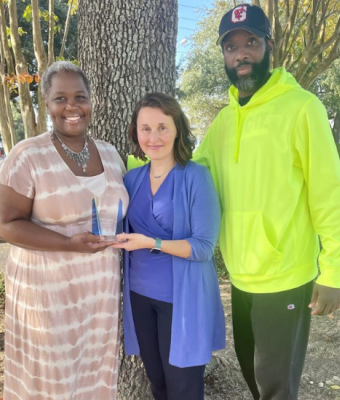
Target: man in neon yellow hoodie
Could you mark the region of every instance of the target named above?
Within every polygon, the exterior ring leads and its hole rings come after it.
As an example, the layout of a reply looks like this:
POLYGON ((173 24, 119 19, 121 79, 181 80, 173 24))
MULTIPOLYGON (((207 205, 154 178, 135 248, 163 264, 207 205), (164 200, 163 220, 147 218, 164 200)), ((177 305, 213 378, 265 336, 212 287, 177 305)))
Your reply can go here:
POLYGON ((340 163, 329 125, 325 108, 315 96, 300 87, 291 74, 281 67, 269 72, 269 62, 273 44, 269 22, 261 8, 247 4, 236 7, 225 14, 220 23, 218 44, 222 46, 226 72, 232 83, 229 93, 230 104, 220 112, 212 124, 204 140, 194 155, 194 160, 209 167, 218 191, 223 212, 220 239, 220 248, 229 272, 232 285, 232 302, 235 349, 245 378, 254 398, 264 400, 296 400, 307 347, 311 314, 325 315, 336 310, 340 305, 340 163), (314 285, 314 280, 318 274, 317 259, 319 260, 320 273, 314 285), (320 254, 319 237, 323 248, 320 254))

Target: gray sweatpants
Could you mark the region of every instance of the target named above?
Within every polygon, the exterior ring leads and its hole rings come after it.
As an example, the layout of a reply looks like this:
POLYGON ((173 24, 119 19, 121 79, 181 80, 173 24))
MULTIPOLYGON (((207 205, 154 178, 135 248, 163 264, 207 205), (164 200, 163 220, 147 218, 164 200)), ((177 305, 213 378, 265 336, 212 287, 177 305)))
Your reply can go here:
POLYGON ((297 400, 300 381, 304 363, 308 341, 311 316, 311 311, 308 307, 311 300, 313 281, 300 287, 286 291, 274 293, 257 294, 244 292, 232 286, 232 313, 235 349, 244 377, 255 400, 297 400))

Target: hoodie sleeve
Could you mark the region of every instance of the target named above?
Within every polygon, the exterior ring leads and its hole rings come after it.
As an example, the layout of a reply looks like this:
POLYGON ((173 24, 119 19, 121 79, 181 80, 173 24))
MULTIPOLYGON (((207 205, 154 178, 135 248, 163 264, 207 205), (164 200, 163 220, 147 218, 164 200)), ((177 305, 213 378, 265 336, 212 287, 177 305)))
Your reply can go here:
POLYGON ((212 125, 207 132, 203 140, 195 151, 193 155, 193 161, 205 166, 206 167, 210 170, 211 168, 211 159, 210 142, 210 138, 212 134, 213 126, 214 125, 212 125))
POLYGON ((320 237, 322 244, 322 250, 319 257, 320 275, 317 280, 317 284, 340 289, 340 165, 339 158, 327 117, 325 108, 317 98, 313 97, 307 103, 301 111, 297 123, 294 142, 296 152, 295 165, 302 168, 308 192, 309 205, 314 229, 320 237))

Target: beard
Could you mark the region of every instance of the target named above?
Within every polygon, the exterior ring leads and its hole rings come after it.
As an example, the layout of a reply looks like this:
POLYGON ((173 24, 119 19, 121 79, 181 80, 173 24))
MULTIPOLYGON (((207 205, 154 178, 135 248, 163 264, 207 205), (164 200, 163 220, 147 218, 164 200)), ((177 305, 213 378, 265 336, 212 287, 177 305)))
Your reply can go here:
POLYGON ((263 86, 263 85, 267 80, 269 72, 270 64, 270 49, 267 43, 265 53, 261 61, 257 63, 253 63, 246 61, 241 61, 238 65, 238 67, 245 65, 252 65, 252 70, 251 74, 244 76, 239 77, 237 74, 237 68, 228 68, 225 64, 225 70, 228 77, 232 84, 240 91, 246 93, 254 93, 263 86))

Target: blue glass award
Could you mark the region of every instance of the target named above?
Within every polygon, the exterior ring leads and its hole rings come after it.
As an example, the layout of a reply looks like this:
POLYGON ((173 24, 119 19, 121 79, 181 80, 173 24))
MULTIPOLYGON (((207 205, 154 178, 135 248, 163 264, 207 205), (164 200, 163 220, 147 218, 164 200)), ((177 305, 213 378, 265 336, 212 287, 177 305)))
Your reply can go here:
POLYGON ((95 235, 102 235, 102 231, 100 221, 97 205, 95 197, 92 201, 92 233, 95 235))
POLYGON ((92 201, 92 234, 101 236, 103 241, 108 241, 112 242, 119 241, 116 236, 118 234, 123 232, 123 206, 122 201, 123 200, 119 199, 115 226, 107 223, 104 220, 102 226, 98 210, 96 199, 94 198, 92 201))

